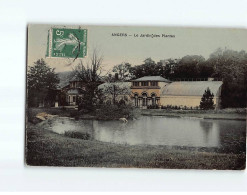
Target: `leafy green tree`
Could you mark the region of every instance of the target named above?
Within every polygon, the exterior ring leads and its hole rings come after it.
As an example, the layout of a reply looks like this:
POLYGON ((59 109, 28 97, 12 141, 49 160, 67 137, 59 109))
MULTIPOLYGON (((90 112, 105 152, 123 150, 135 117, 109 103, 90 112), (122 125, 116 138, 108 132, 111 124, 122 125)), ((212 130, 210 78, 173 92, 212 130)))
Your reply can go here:
POLYGON ((28 85, 28 89, 33 89, 38 90, 44 88, 51 89, 55 89, 57 86, 59 82, 58 76, 55 72, 55 70, 54 68, 50 68, 43 59, 38 59, 34 64, 34 66, 29 66, 28 68, 27 77, 28 85))
POLYGON ((162 69, 163 69, 161 77, 162 75, 164 78, 168 78, 171 79, 177 76, 174 73, 174 72, 176 69, 180 60, 181 59, 174 59, 168 58, 170 59, 162 60, 156 64, 159 64, 157 65, 162 64, 162 69))
POLYGON ((205 78, 212 77, 213 73, 214 73, 214 69, 212 65, 208 64, 207 61, 203 61, 205 62, 201 62, 197 65, 199 65, 198 68, 198 77, 201 78, 205 78))
POLYGON ((115 74, 116 72, 118 76, 118 80, 121 81, 126 81, 131 79, 132 77, 131 73, 130 72, 131 64, 129 63, 123 62, 123 63, 116 65, 113 67, 113 71, 115 74))
POLYGON ((223 49, 219 48, 214 52, 212 53, 207 61, 208 64, 214 67, 213 77, 220 78, 223 80, 222 93, 221 92, 222 98, 222 108, 229 107, 246 107, 247 95, 247 53, 244 51, 236 51, 228 49, 223 49))
POLYGON ((149 57, 148 59, 147 57, 144 61, 144 64, 149 65, 155 65, 155 61, 151 59, 151 57, 149 57))
POLYGON ((161 76, 167 78, 173 79, 174 78, 205 78, 210 77, 213 73, 214 69, 212 68, 214 67, 209 64, 207 64, 205 58, 199 55, 189 55, 185 56, 181 59, 173 59, 161 60, 160 62, 156 63, 150 58, 148 58, 144 60, 144 64, 136 66, 131 68, 130 71, 136 79, 145 76, 161 76))
POLYGON ((161 63, 154 63, 156 62, 151 59, 152 58, 148 58, 144 60, 144 64, 132 67, 130 70, 131 74, 135 77, 133 78, 139 78, 145 76, 152 76, 163 75, 163 67, 161 63))
POLYGON ((207 88, 204 93, 201 99, 200 104, 200 108, 204 110, 214 109, 214 104, 213 97, 214 99, 214 94, 212 93, 211 92, 209 88, 207 88))
POLYGON ((38 106, 39 101, 45 101, 45 100, 49 101, 53 101, 55 97, 54 98, 55 94, 52 90, 56 89, 59 82, 59 80, 58 76, 55 72, 54 68, 49 67, 43 59, 40 59, 35 62, 34 61, 34 66, 30 66, 28 67, 27 78, 28 100, 28 106, 38 106))
POLYGON ((201 56, 197 55, 188 55, 181 58, 181 59, 178 64, 178 65, 174 71, 174 77, 179 78, 199 78, 200 76, 199 68, 202 63, 205 62, 205 58, 201 56))

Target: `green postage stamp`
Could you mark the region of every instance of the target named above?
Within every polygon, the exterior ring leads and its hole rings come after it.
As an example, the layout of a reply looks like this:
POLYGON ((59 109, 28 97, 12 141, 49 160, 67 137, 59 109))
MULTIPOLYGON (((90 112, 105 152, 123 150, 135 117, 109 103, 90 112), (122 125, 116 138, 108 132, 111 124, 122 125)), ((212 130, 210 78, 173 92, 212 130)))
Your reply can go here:
POLYGON ((73 59, 79 58, 83 58, 86 56, 87 52, 87 29, 80 29, 60 28, 52 28, 48 30, 48 35, 47 48, 46 57, 55 58, 75 58, 73 59))

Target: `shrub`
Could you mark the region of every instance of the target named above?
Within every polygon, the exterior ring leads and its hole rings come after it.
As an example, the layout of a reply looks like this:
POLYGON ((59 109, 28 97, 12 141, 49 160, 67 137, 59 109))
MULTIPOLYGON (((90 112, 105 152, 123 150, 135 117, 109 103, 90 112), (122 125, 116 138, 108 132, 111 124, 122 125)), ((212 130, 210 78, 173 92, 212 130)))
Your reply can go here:
POLYGON ((125 100, 122 99, 118 102, 118 106, 121 107, 126 105, 126 104, 125 100))
POLYGON ((78 111, 76 110, 69 110, 68 113, 69 111, 69 116, 74 118, 77 117, 78 117, 78 111))
POLYGON ((159 109, 159 106, 157 105, 149 105, 148 104, 147 109, 159 109))
POLYGON ((91 137, 89 133, 84 132, 72 131, 67 131, 63 134, 67 137, 76 138, 78 139, 89 140, 90 138, 91 137))
POLYGON ((96 116, 98 119, 105 120, 112 120, 122 118, 133 118, 133 109, 131 105, 116 105, 112 104, 108 105, 104 104, 100 106, 98 110, 97 108, 96 116))
POLYGON ((213 97, 214 99, 214 94, 212 93, 211 92, 209 88, 207 88, 207 91, 206 89, 201 99, 200 106, 201 109, 206 110, 210 109, 214 109, 214 104, 213 97))

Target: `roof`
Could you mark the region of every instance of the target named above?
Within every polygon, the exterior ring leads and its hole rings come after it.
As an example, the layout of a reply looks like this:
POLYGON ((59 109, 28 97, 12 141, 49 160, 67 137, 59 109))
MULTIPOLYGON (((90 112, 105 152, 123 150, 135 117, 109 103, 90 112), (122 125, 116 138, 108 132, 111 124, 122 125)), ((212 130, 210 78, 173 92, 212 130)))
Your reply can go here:
POLYGON ((63 89, 70 88, 70 84, 66 84, 68 85, 64 85, 63 87, 60 87, 63 89))
POLYGON ((103 89, 104 87, 113 85, 113 84, 118 86, 121 87, 131 87, 131 82, 115 82, 109 83, 111 82, 107 82, 105 83, 104 83, 98 86, 98 87, 103 89))
POLYGON ((146 76, 139 78, 132 81, 156 81, 169 82, 169 83, 172 82, 160 76, 146 76))
POLYGON ((76 74, 74 77, 73 75, 73 77, 70 81, 70 82, 75 81, 80 81, 80 80, 76 74))
POLYGON ((188 81, 184 82, 173 82, 165 86, 161 89, 161 93, 164 97, 164 95, 184 96, 202 96, 207 88, 209 88, 211 92, 215 95, 219 95, 218 94, 219 89, 223 83, 222 81, 199 81, 191 82, 188 81))
POLYGON ((81 89, 71 89, 67 91, 67 94, 70 95, 75 95, 82 94, 83 90, 81 89))

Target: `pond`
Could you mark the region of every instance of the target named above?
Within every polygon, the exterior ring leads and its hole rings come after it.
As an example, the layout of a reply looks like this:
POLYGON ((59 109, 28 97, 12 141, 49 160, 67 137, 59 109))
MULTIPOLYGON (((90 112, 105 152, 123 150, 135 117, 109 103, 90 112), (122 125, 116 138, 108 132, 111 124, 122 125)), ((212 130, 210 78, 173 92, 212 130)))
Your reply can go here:
POLYGON ((91 139, 98 140, 98 141, 132 145, 163 145, 167 146, 215 148, 236 152, 241 151, 245 151, 246 133, 246 121, 228 120, 215 120, 191 118, 183 118, 151 116, 143 116, 135 120, 131 120, 126 123, 119 121, 108 121, 86 120, 77 120, 66 118, 56 118, 50 122, 50 129, 56 133, 63 134, 67 131, 76 131, 90 134, 91 139))

